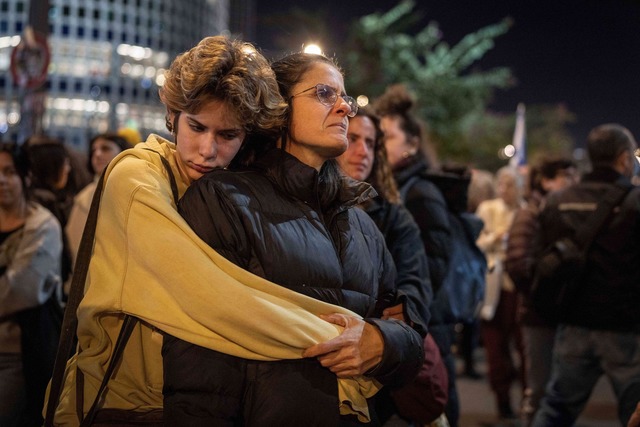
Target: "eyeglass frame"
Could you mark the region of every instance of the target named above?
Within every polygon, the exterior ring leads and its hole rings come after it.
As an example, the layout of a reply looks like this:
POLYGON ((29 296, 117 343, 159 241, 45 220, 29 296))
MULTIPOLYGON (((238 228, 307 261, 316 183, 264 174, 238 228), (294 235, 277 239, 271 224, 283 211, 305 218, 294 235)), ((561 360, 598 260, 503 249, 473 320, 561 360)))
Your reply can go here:
POLYGON ((357 101, 352 97, 348 95, 344 94, 339 94, 338 90, 329 85, 321 83, 315 85, 290 96, 290 100, 297 96, 316 88, 316 97, 320 103, 326 106, 333 107, 336 103, 338 101, 338 97, 342 98, 351 110, 347 114, 348 117, 352 118, 356 116, 358 109, 357 101), (319 94, 320 87, 327 88, 331 90, 335 96, 335 100, 330 104, 322 100, 319 94))

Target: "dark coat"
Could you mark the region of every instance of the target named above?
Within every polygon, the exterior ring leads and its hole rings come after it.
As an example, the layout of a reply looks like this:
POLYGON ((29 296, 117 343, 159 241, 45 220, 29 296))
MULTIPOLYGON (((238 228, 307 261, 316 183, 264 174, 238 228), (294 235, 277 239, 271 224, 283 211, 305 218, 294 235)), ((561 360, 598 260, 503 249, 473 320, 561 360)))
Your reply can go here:
POLYGON ((427 327, 430 318, 429 309, 433 296, 429 275, 428 262, 420 236, 420 231, 408 210, 403 205, 390 203, 379 196, 366 202, 363 206, 365 210, 374 221, 382 233, 397 270, 397 277, 396 284, 399 302, 403 303, 405 319, 409 319, 413 327, 423 336, 427 333, 427 327))
POLYGON ((420 235, 428 258, 431 283, 435 294, 439 290, 449 267, 449 257, 451 241, 450 224, 447 209, 447 202, 439 189, 431 180, 427 179, 428 172, 426 162, 418 161, 404 167, 394 174, 406 207, 412 215, 420 230, 420 235))
MULTIPOLYGON (((215 171, 200 179, 188 189, 179 205, 180 212, 198 235, 213 248, 239 266, 285 287, 323 301, 349 308, 379 328, 386 344, 382 362, 368 374, 385 384, 408 383, 417 374, 423 358, 422 340, 419 334, 402 322, 376 320, 383 309, 395 301, 395 269, 380 232, 365 212, 354 207, 376 193, 370 186, 345 178, 336 201, 323 207, 319 195, 323 187, 317 172, 283 151, 277 149, 268 152, 249 169, 231 172, 224 170, 215 171)), ((274 362, 256 362, 225 355, 166 336, 163 348, 165 367, 165 410, 174 421, 189 416, 180 405, 205 411, 201 417, 215 424, 220 414, 240 412, 248 425, 335 425, 338 416, 337 378, 314 359, 274 362)))
POLYGON ((539 239, 536 244, 536 251, 540 251, 557 239, 574 234, 588 219, 603 199, 603 195, 617 185, 631 189, 623 201, 596 235, 587 256, 586 269, 579 282, 579 288, 573 300, 560 315, 560 322, 592 329, 619 331, 640 331, 640 311, 637 306, 640 299, 640 243, 640 188, 634 187, 629 180, 612 169, 602 168, 585 175, 580 183, 548 195, 546 199, 546 203, 540 215, 540 228, 539 239))
POLYGON ((516 211, 508 236, 505 262, 504 267, 516 287, 519 298, 518 316, 523 325, 537 327, 555 327, 555 322, 544 318, 536 312, 531 301, 530 293, 533 277, 533 267, 535 262, 534 253, 534 242, 540 228, 538 218, 544 195, 534 189, 529 199, 526 206, 516 211))

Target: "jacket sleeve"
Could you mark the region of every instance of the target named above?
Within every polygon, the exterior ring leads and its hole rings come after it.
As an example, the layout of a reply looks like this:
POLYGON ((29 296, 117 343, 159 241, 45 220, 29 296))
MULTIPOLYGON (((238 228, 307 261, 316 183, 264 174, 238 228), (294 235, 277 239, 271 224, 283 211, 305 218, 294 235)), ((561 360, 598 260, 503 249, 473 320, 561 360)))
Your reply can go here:
POLYGON ((87 292, 78 310, 79 340, 88 339, 93 324, 105 321, 105 313, 124 312, 138 317, 154 327, 185 341, 239 357, 262 360, 299 358, 304 350, 312 345, 335 337, 339 332, 336 327, 319 319, 318 315, 338 312, 353 315, 351 311, 307 297, 271 283, 238 267, 212 249, 194 233, 177 211, 162 167, 139 159, 124 157, 110 173, 103 194, 87 292), (229 301, 242 301, 242 304, 229 304, 229 301))
POLYGON ((434 294, 439 290, 448 271, 451 240, 450 224, 446 202, 437 187, 432 183, 426 180, 420 180, 408 191, 405 205, 412 215, 420 230, 420 235, 428 260, 428 265, 432 287, 434 294))
MULTIPOLYGON (((365 374, 386 385, 404 385, 412 381, 418 373, 424 357, 423 338, 415 329, 406 323, 395 319, 383 320, 379 318, 380 312, 371 317, 367 317, 365 321, 377 327, 381 333, 384 341, 384 348, 381 362, 373 369, 365 374)), ((393 258, 381 240, 381 261, 380 292, 385 289, 395 289, 396 281, 396 270, 393 258)))
POLYGON ((415 379, 422 365, 424 358, 423 338, 415 330, 405 323, 394 319, 384 320, 373 318, 367 318, 366 321, 379 329, 384 339, 384 352, 381 362, 373 369, 365 374, 366 376, 373 377, 385 386, 399 386, 407 384, 415 379))
POLYGON ((0 278, 0 293, 3 297, 0 301, 0 318, 27 308, 34 307, 45 302, 52 292, 52 286, 58 285, 60 270, 60 260, 62 248, 61 231, 59 223, 52 215, 46 212, 48 217, 33 228, 25 226, 25 229, 14 256, 9 262, 6 270, 0 278))
POLYGON ((528 294, 532 277, 532 271, 534 260, 534 251, 533 246, 535 238, 539 229, 537 215, 531 206, 517 210, 508 236, 505 264, 504 263, 505 270, 509 275, 518 290, 528 294))
POLYGON ((429 307, 433 299, 433 292, 429 275, 429 267, 423 244, 420 239, 420 230, 407 209, 403 205, 393 204, 386 224, 390 229, 385 231, 386 243, 395 264, 397 275, 396 284, 398 299, 403 303, 406 319, 423 337, 426 333, 430 317, 429 307))

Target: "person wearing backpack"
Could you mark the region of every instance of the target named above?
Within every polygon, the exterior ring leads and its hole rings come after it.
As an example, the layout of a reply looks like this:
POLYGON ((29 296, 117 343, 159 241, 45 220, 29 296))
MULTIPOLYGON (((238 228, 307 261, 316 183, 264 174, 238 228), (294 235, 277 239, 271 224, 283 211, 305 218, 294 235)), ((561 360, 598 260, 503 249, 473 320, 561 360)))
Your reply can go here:
POLYGON ((536 271, 543 269, 539 257, 549 245, 565 237, 579 240, 577 236, 584 235, 583 225, 598 216, 598 212, 608 212, 601 224, 586 247, 580 247, 586 258, 582 271, 573 271, 575 288, 561 302, 550 379, 546 387, 545 395, 533 421, 533 427, 571 426, 583 410, 596 383, 603 374, 607 375, 618 402, 618 414, 621 425, 626 425, 640 399, 640 311, 637 306, 640 299, 640 224, 640 189, 631 183, 631 178, 639 167, 633 152, 637 149, 636 141, 628 129, 618 124, 603 124, 591 130, 587 138, 587 150, 592 170, 583 176, 580 182, 548 196, 539 217, 540 231, 535 242, 536 271))
POLYGON ((556 323, 538 313, 532 305, 529 294, 531 288, 534 259, 533 252, 533 241, 539 230, 538 215, 547 193, 559 190, 577 182, 578 175, 575 162, 569 158, 561 157, 545 157, 529 171, 529 184, 530 192, 526 206, 517 210, 514 217, 507 242, 505 270, 515 285, 518 296, 517 318, 521 327, 525 352, 525 372, 527 385, 522 401, 520 415, 525 427, 529 425, 544 393, 544 388, 549 377, 551 366, 553 343, 555 335, 556 323))
MULTIPOLYGON (((470 179, 468 175, 444 172, 435 165, 435 153, 426 138, 422 122, 411 112, 415 102, 412 95, 404 85, 391 85, 373 105, 381 118, 381 126, 384 136, 384 143, 390 164, 404 203, 418 225, 422 242, 428 258, 429 275, 434 293, 434 303, 430 306, 431 318, 429 325, 429 331, 438 346, 448 374, 448 401, 444 411, 451 427, 457 427, 460 411, 456 383, 455 359, 450 347, 455 339, 455 321, 449 314, 450 305, 437 303, 451 269, 456 267, 451 262, 451 255, 454 248, 453 229, 458 226, 452 223, 451 212, 462 212, 466 210, 467 202, 467 191, 470 179)), ((481 281, 484 274, 480 274, 481 281)))

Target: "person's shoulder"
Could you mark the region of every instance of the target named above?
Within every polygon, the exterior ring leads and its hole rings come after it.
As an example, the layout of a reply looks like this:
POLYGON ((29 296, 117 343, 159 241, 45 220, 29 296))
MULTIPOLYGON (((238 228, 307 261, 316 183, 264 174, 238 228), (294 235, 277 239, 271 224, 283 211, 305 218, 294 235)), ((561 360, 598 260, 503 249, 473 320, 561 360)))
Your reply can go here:
POLYGON ((258 188, 263 188, 261 187, 269 181, 263 175, 253 170, 248 169, 236 170, 232 170, 221 168, 210 171, 192 185, 201 187, 220 188, 227 192, 241 192, 254 191, 258 188))
POLYGON ((56 231, 61 229, 60 223, 50 210, 46 208, 41 204, 35 201, 30 201, 28 207, 28 216, 25 225, 27 229, 51 229, 56 231))

